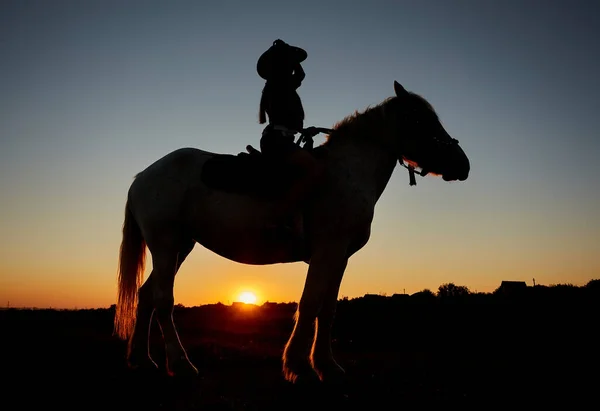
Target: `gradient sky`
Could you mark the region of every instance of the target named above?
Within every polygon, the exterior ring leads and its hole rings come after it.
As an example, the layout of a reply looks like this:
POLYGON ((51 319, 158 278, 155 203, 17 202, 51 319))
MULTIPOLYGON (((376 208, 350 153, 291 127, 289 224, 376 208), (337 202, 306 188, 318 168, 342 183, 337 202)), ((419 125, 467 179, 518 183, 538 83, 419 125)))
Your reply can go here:
MULTIPOLYGON (((239 153, 249 143, 257 147, 262 127, 256 119, 263 81, 255 71, 257 57, 278 38, 307 49, 306 78, 299 91, 306 110, 306 125, 329 127, 349 114, 392 96, 394 80, 431 101, 450 135, 458 139, 471 160, 471 175, 466 182, 447 183, 435 177, 418 178, 417 187, 409 187, 406 169, 398 167, 376 208, 370 243, 351 259, 339 295, 354 297, 369 293, 415 292, 451 281, 478 291, 492 291, 504 280, 583 284, 600 276, 600 123, 600 3, 592 1, 325 1, 281 2, 208 0, 198 1, 47 1, 3 0, 0 7, 0 305, 48 307, 106 307, 115 302, 117 258, 127 190, 135 174, 175 148, 190 146, 216 152, 239 153)), ((189 306, 231 300, 243 289, 255 290, 260 301, 298 301, 308 267, 304 263, 256 267, 230 262, 197 245, 176 278, 175 301, 189 306)))

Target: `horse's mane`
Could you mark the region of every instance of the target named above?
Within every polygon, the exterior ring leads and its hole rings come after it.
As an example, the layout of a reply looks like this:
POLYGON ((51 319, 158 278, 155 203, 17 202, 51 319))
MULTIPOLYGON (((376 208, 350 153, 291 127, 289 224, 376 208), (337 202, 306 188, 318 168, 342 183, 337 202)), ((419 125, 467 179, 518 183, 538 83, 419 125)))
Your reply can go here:
POLYGON ((397 97, 389 97, 382 102, 374 106, 369 106, 361 112, 357 110, 353 113, 347 116, 335 124, 332 129, 334 132, 326 136, 326 142, 331 141, 341 136, 345 138, 351 138, 359 133, 365 126, 369 126, 373 124, 373 119, 378 116, 381 115, 387 105, 391 103, 397 97))
MULTIPOLYGON (((332 129, 334 132, 326 136, 326 143, 338 138, 352 138, 359 135, 363 135, 363 131, 366 127, 372 129, 378 116, 382 116, 386 109, 393 105, 400 104, 400 98, 393 96, 384 100, 380 103, 374 106, 369 106, 361 112, 356 111, 335 124, 332 129)), ((413 92, 408 92, 409 96, 414 100, 418 101, 438 117, 432 105, 423 97, 413 92)))

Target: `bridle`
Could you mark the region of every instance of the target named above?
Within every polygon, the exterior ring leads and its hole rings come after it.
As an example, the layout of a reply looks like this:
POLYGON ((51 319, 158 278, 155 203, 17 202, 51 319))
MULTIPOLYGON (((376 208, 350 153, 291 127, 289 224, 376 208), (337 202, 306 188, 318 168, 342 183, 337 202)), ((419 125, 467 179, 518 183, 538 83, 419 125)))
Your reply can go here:
MULTIPOLYGON (((416 173, 423 177, 427 175, 430 171, 423 169, 419 172, 415 171, 415 167, 410 164, 406 165, 401 157, 398 161, 400 165, 407 169, 409 173, 409 185, 411 186, 416 185, 416 181, 415 174, 416 173)), ((434 143, 438 146, 443 146, 450 147, 459 144, 459 141, 449 136, 445 138, 440 138, 435 135, 432 139, 434 143)))
MULTIPOLYGON (((314 142, 313 137, 320 133, 330 134, 334 132, 334 130, 320 127, 311 127, 305 128, 300 131, 300 135, 296 143, 299 147, 303 143, 302 147, 309 149, 313 147, 314 142)), ((429 171, 425 169, 421 169, 421 171, 416 171, 415 167, 410 164, 406 164, 401 157, 398 161, 400 165, 408 170, 409 176, 409 186, 416 186, 416 179, 415 175, 417 174, 423 177, 427 175, 429 171)), ((459 141, 449 136, 442 139, 434 135, 433 140, 437 145, 443 145, 450 146, 459 144, 459 141)))

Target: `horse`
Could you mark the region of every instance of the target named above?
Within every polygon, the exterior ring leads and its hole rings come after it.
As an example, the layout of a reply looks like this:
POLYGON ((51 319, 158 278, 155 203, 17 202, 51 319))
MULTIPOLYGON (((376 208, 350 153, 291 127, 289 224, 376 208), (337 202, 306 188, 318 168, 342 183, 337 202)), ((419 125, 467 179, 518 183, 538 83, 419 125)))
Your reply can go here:
POLYGON ((282 353, 282 376, 292 383, 304 378, 323 382, 343 378, 344 371, 334 358, 331 345, 331 333, 341 281, 350 257, 366 245, 370 237, 375 206, 398 163, 410 170, 412 186, 415 170, 421 175, 441 176, 444 181, 465 181, 470 173, 470 161, 457 141, 448 134, 431 104, 424 98, 394 81, 394 94, 375 106, 353 113, 334 125, 324 142, 310 150, 324 170, 316 185, 296 212, 302 224, 294 233, 264 229, 274 208, 295 177, 288 166, 270 161, 250 146, 238 155, 213 153, 194 148, 180 148, 159 159, 136 175, 127 193, 117 275, 118 289, 113 333, 127 342, 127 365, 134 369, 158 369, 149 354, 149 334, 152 317, 156 315, 165 345, 167 374, 171 376, 187 376, 199 374, 181 343, 173 319, 175 275, 196 243, 224 258, 247 265, 260 265, 305 262, 308 266, 304 288, 294 316, 294 327, 282 353), (143 283, 146 247, 152 256, 152 271, 143 283))

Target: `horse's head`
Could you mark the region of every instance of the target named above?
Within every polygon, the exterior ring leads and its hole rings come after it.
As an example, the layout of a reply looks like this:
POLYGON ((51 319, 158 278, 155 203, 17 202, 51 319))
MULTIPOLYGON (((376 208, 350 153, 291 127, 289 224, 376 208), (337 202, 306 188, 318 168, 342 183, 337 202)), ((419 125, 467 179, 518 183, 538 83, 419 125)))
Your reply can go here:
POLYGON ((392 103, 395 113, 397 130, 401 136, 397 143, 399 155, 399 161, 408 163, 408 167, 417 167, 421 169, 420 175, 432 174, 441 176, 446 181, 463 181, 467 179, 470 171, 470 162, 457 140, 452 138, 445 130, 432 106, 422 97, 414 93, 406 91, 396 80, 394 86, 396 97, 392 103))

